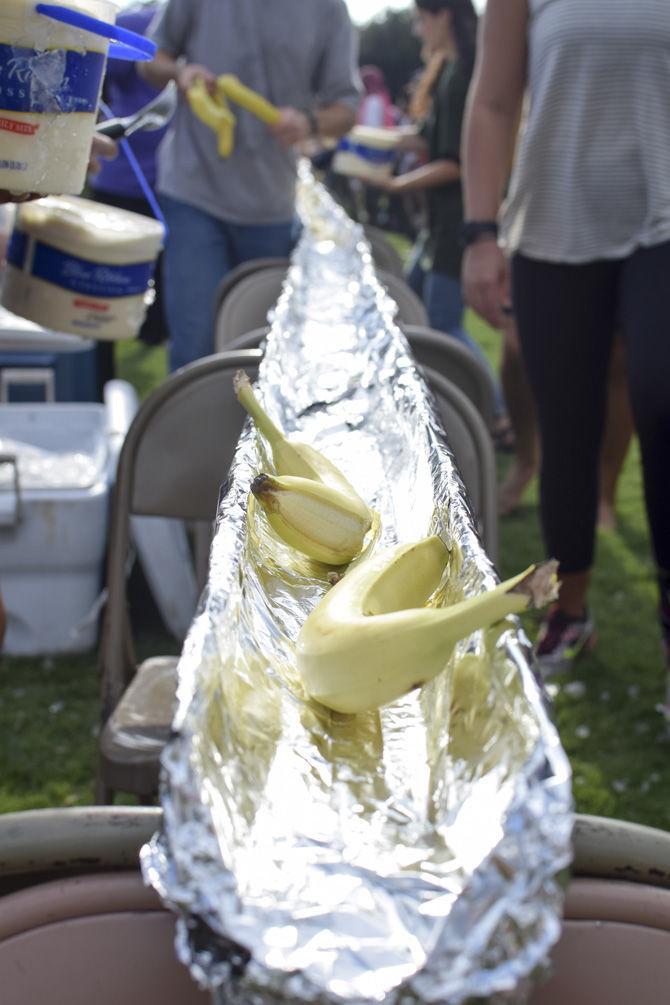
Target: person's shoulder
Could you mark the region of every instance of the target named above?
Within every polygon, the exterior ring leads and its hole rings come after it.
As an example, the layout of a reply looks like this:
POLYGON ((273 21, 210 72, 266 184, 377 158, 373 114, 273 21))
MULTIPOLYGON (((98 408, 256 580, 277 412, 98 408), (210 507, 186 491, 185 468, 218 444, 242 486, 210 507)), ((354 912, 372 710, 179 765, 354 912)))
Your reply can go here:
POLYGON ((330 14, 336 16, 342 17, 349 21, 350 19, 347 5, 345 0, 312 0, 312 6, 321 12, 326 15, 330 14))
POLYGON ((136 3, 121 11, 116 18, 116 24, 120 27, 142 34, 145 32, 157 13, 161 11, 165 5, 164 3, 136 3))

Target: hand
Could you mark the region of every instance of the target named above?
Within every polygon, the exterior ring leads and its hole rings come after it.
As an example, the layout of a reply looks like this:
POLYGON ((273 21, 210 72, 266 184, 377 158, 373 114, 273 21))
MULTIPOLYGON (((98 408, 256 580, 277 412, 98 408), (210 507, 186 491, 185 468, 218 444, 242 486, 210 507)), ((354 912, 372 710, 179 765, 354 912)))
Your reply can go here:
POLYGON ((413 153, 421 155, 428 153, 428 145, 424 137, 416 133, 408 133, 401 135, 394 149, 400 153, 413 153))
POLYGON ((40 194, 33 193, 13 194, 8 190, 0 190, 0 204, 15 203, 21 203, 35 199, 40 198, 40 194))
POLYGON ((94 134, 91 148, 87 173, 89 175, 96 175, 101 169, 100 159, 111 160, 115 159, 118 153, 118 144, 113 140, 106 136, 98 134, 94 134))
POLYGON ((280 117, 276 124, 271 127, 271 131, 279 142, 286 146, 293 146, 308 139, 311 133, 311 126, 308 117, 302 112, 292 107, 284 107, 279 109, 280 117))
POLYGON ((507 328, 507 318, 502 307, 510 304, 509 271, 507 260, 495 240, 487 237, 476 242, 466 249, 463 260, 462 281, 465 300, 471 308, 493 327, 497 329, 507 328))
POLYGON ((175 78, 178 88, 181 93, 185 94, 196 81, 200 79, 204 81, 210 94, 215 94, 217 85, 217 79, 215 74, 207 68, 198 64, 185 64, 179 67, 175 78))
POLYGON ((371 187, 373 187, 385 192, 392 193, 398 189, 398 178, 395 176, 383 176, 373 177, 366 175, 351 175, 351 177, 371 187))

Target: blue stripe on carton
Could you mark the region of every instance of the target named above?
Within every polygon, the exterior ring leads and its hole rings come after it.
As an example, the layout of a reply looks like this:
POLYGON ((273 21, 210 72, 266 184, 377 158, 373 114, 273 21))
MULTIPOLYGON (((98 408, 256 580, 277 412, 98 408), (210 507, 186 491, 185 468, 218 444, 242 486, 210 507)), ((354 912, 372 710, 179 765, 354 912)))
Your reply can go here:
MULTIPOLYGON (((29 269, 31 275, 78 294, 99 298, 113 298, 143 295, 146 291, 156 266, 154 261, 128 265, 112 265, 99 263, 67 254, 49 245, 36 241, 33 247, 33 257, 29 269)), ((15 228, 9 244, 7 255, 8 262, 21 270, 25 267, 29 244, 27 236, 15 228)))
POLYGON ((105 64, 105 55, 99 52, 89 51, 82 52, 61 49, 37 50, 0 43, 0 109, 4 111, 40 114, 95 113, 105 64))
POLYGON ((17 228, 13 229, 7 249, 6 256, 8 262, 20 269, 23 269, 27 251, 28 241, 27 235, 17 228))
POLYGON ((395 152, 393 149, 387 150, 375 148, 356 143, 345 137, 340 140, 337 149, 340 151, 352 153, 366 161, 376 165, 385 165, 393 162, 395 158, 395 152))

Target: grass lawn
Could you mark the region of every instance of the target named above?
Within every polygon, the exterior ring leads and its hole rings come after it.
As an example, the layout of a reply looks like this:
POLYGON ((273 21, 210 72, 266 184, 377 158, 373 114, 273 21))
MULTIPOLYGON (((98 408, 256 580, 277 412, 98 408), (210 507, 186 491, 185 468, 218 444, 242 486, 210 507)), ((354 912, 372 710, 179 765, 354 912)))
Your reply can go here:
MULTIPOLYGON (((579 811, 617 817, 670 830, 670 744, 654 706, 661 699, 663 682, 659 640, 655 617, 655 588, 642 500, 638 453, 635 445, 627 459, 618 494, 618 530, 600 534, 592 602, 600 638, 594 653, 584 656, 569 674, 551 684, 557 726, 573 767, 576 804, 579 811)), ((95 653, 51 659, 0 659, 0 812, 48 806, 92 803, 98 711, 98 688, 95 653)), ((543 556, 536 502, 536 485, 529 486, 522 509, 501 523, 501 575, 502 579, 543 556)), ((137 342, 118 345, 118 375, 132 381, 143 397, 163 377, 165 364, 163 349, 147 349, 137 342)), ((177 646, 149 618, 141 636, 143 654, 176 651, 177 646)), ((468 326, 495 365, 498 357, 498 337, 470 316, 468 326)), ((534 638, 536 618, 530 615, 523 620, 529 635, 534 638)), ((510 458, 500 457, 501 475, 510 458)))

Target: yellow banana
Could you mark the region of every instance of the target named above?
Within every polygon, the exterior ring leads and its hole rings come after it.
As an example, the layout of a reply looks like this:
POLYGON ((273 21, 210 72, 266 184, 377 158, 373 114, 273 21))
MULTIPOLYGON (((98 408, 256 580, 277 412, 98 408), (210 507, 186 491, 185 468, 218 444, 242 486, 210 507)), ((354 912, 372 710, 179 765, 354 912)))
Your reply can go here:
POLYGON ((259 94, 239 81, 236 76, 226 74, 218 77, 217 83, 219 95, 225 96, 250 112, 258 118, 269 125, 274 125, 280 118, 279 110, 272 104, 259 94))
POLYGON ((234 142, 234 129, 236 120, 226 101, 225 96, 218 95, 214 97, 208 91, 204 80, 199 79, 188 89, 187 98, 192 111, 201 121, 217 133, 218 141, 218 150, 221 157, 226 158, 231 154, 234 142))
POLYGON ((254 392, 247 374, 243 371, 238 371, 234 378, 234 386, 239 402, 252 418, 258 430, 267 442, 271 450, 273 463, 277 474, 295 476, 316 480, 343 492, 361 505, 365 505, 341 471, 317 450, 306 444, 293 442, 287 439, 281 430, 270 418, 260 404, 254 392))
POLYGON ((275 477, 265 474, 255 477, 250 489, 265 509, 270 525, 282 540, 310 558, 331 565, 341 565, 350 562, 362 549, 365 536, 372 525, 371 513, 360 499, 316 480, 291 476, 275 477))
POLYGON ((372 555, 347 572, 314 608, 303 625, 297 641, 297 666, 308 694, 331 709, 345 713, 358 713, 381 707, 431 680, 444 669, 458 640, 532 604, 541 607, 554 597, 556 585, 556 562, 549 562, 532 567, 489 591, 444 608, 424 606, 439 585, 450 555, 440 537, 432 536, 416 543, 404 544, 372 555))

